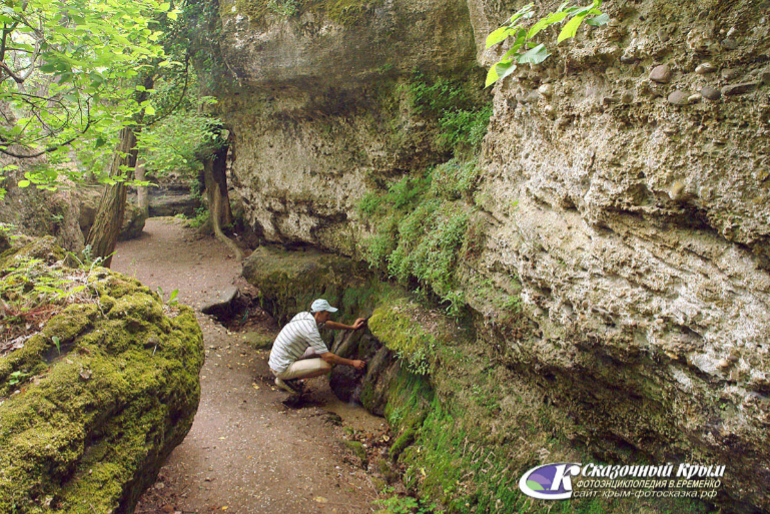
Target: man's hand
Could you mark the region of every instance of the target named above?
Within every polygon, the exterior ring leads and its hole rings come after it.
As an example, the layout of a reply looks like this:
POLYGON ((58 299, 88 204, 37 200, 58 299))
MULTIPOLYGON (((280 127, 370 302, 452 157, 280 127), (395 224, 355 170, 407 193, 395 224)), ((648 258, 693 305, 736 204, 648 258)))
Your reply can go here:
POLYGON ((352 329, 357 330, 363 327, 366 323, 366 319, 364 318, 358 318, 355 322, 352 329))
POLYGON ((358 360, 351 360, 340 357, 330 352, 327 352, 320 355, 323 360, 331 364, 338 364, 352 366, 359 370, 364 370, 366 366, 366 361, 358 360))

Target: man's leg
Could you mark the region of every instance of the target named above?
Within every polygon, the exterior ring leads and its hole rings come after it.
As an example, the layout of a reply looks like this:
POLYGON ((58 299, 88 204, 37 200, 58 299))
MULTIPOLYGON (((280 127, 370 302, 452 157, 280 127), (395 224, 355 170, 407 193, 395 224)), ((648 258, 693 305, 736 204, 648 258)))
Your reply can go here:
POLYGON ((320 376, 328 373, 332 370, 332 365, 319 358, 312 358, 295 361, 283 372, 278 374, 277 377, 285 381, 290 380, 312 378, 320 376))

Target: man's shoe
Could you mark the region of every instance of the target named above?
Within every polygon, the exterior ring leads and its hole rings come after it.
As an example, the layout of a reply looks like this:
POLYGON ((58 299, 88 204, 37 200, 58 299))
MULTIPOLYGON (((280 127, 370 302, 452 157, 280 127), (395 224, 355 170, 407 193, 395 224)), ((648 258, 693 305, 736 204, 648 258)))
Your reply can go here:
POLYGON ((275 378, 275 385, 281 389, 288 392, 293 394, 297 394, 301 393, 301 390, 293 385, 288 383, 280 378, 275 378))

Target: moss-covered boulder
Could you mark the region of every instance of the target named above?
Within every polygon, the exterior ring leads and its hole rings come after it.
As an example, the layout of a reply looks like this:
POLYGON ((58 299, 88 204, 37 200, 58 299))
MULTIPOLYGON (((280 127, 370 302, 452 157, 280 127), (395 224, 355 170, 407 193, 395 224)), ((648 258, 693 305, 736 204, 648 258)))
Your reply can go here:
POLYGON ((347 292, 349 304, 335 319, 350 315, 350 303, 360 303, 355 299, 350 298, 350 290, 359 291, 367 285, 363 269, 348 259, 312 250, 288 251, 277 247, 260 246, 245 261, 243 267, 243 276, 250 283, 258 288, 263 307, 281 323, 285 322, 298 312, 309 309, 313 299, 324 297, 334 306, 341 306, 347 292))
MULTIPOLYGON (((31 513, 46 512, 93 513, 132 512, 141 493, 153 482, 165 458, 184 439, 190 428, 200 399, 199 371, 203 363, 202 333, 193 312, 189 307, 164 305, 156 294, 135 280, 99 267, 91 271, 64 267, 61 250, 52 247, 48 266, 56 271, 55 276, 69 282, 56 285, 67 290, 67 303, 52 301, 48 305, 58 313, 46 321, 38 332, 24 335, 22 343, 0 357, 0 512, 31 513)), ((0 273, 5 288, 20 266, 30 265, 29 255, 39 258, 44 244, 38 241, 21 249, 4 253, 0 273)))
POLYGON ((119 236, 119 240, 122 241, 128 240, 140 237, 143 231, 146 221, 146 217, 141 208, 132 203, 127 203, 124 215, 124 221, 119 236))

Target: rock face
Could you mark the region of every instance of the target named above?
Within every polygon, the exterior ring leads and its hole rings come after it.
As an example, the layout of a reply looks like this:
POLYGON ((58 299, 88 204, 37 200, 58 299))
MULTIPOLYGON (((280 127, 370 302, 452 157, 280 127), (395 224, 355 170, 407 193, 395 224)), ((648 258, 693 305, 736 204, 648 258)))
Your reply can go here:
MULTIPOLYGON (((16 187, 17 177, 10 176, 5 186, 9 191, 0 203, 0 222, 11 225, 20 233, 34 237, 54 236, 61 247, 76 253, 82 250, 89 230, 94 221, 103 187, 80 184, 68 184, 53 192, 38 189, 34 187, 20 188, 16 187)), ((120 233, 120 241, 141 236, 145 220, 140 210, 129 202, 126 207, 124 223, 120 233)), ((22 170, 31 163, 21 162, 22 170)), ((5 160, 0 160, 0 164, 5 164, 5 160)))
POLYGON ((23 188, 16 187, 16 179, 10 176, 4 185, 9 191, 0 203, 0 222, 13 226, 18 232, 31 236, 40 237, 51 235, 55 237, 58 244, 70 251, 77 252, 83 249, 84 239, 78 221, 81 216, 79 194, 75 191, 63 189, 55 192, 43 191, 33 187, 23 188))
POLYGON ((296 19, 289 20, 270 11, 261 0, 222 2, 211 6, 221 14, 222 34, 220 65, 225 68, 213 88, 219 91, 229 83, 229 93, 219 96, 233 140, 233 182, 246 209, 246 219, 269 241, 291 243, 299 239, 329 248, 343 248, 346 255, 356 254, 355 238, 361 228, 347 221, 356 215, 353 207, 367 191, 362 184, 406 171, 412 167, 433 164, 439 159, 433 142, 435 131, 408 103, 405 92, 415 71, 429 69, 433 72, 463 76, 472 68, 475 48, 467 7, 459 0, 404 0, 376 2, 346 2, 342 12, 333 6, 341 2, 315 2, 296 19), (228 76, 228 69, 234 70, 235 76, 228 76))
MULTIPOLYGON (((568 423, 557 423, 563 441, 546 449, 566 457, 568 448, 619 463, 641 458, 656 462, 699 461, 727 464, 724 507, 735 511, 770 510, 768 442, 770 371, 767 343, 770 332, 770 156, 768 84, 762 80, 770 38, 762 3, 671 2, 647 0, 604 5, 614 22, 605 28, 586 29, 574 43, 560 45, 542 66, 523 68, 494 88, 494 112, 478 163, 479 178, 466 202, 476 211, 464 237, 466 251, 456 277, 471 314, 476 348, 487 348, 494 377, 519 385, 522 395, 568 423), (713 87, 712 100, 679 107, 666 100, 675 91, 700 91, 713 87), (734 49, 720 44, 722 27, 736 27, 734 49), (660 65, 669 68, 668 80, 657 81, 649 72, 660 65), (527 328, 514 331, 504 319, 513 312, 527 328), (695 73, 704 62, 710 72, 695 73)), ((220 89, 222 115, 235 133, 233 171, 251 223, 268 241, 313 246, 360 259, 367 255, 361 243, 388 214, 367 221, 360 212, 367 194, 387 198, 400 176, 420 177, 430 165, 448 158, 431 142, 433 129, 401 96, 415 63, 446 77, 469 73, 469 56, 488 66, 499 54, 482 49, 485 36, 510 13, 489 0, 435 1, 405 4, 399 1, 375 3, 354 29, 321 11, 305 10, 288 19, 223 3, 215 10, 222 24, 221 69, 229 69, 231 85, 220 89), (400 39, 426 38, 414 47, 365 45, 352 33, 393 19, 400 39), (386 77, 402 87, 384 87, 386 77), (317 57, 309 67, 305 56, 317 57)), ((463 365, 449 358, 429 376, 434 390, 451 376, 459 383, 463 365)), ((496 409, 516 420, 516 401, 501 393, 496 409)), ((451 429, 431 413, 422 437, 451 429)), ((431 487, 432 474, 419 489, 435 498, 444 494, 431 487)), ((465 368, 484 359, 476 355, 465 368)), ((390 226, 395 233, 410 227, 390 226)))
POLYGON ((48 244, 37 242, 2 255, 2 276, 32 258, 41 259, 51 267, 87 285, 78 302, 65 307, 17 349, 0 357, 0 478, 0 512, 65 512, 70 513, 131 512, 143 491, 152 484, 164 460, 189 432, 200 396, 198 374, 203 362, 202 336, 193 312, 188 307, 164 307, 156 295, 137 281, 105 269, 89 272, 57 267, 64 251, 48 244))
POLYGON ((151 187, 149 190, 149 213, 151 217, 164 216, 174 216, 181 213, 187 217, 195 217, 197 208, 198 210, 201 206, 200 198, 195 196, 188 185, 180 182, 164 182, 158 187, 151 187))

